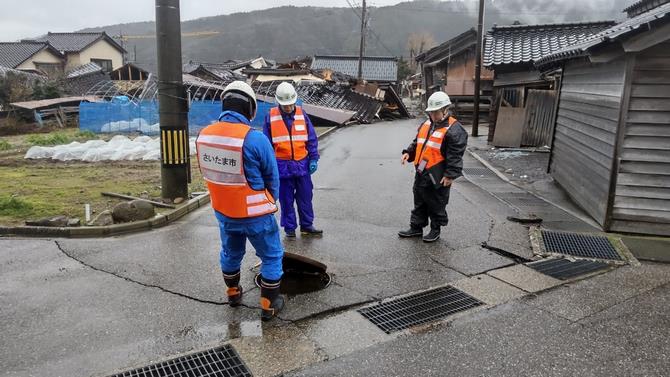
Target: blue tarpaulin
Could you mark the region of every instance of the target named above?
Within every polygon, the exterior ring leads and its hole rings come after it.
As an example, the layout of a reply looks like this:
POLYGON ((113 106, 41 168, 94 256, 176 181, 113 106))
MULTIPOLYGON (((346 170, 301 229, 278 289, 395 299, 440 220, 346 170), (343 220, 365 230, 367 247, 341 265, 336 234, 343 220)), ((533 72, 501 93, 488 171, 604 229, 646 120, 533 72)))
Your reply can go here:
MULTIPOLYGON (((81 102, 80 107, 79 124, 82 131, 87 130, 96 133, 126 133, 137 132, 149 135, 156 135, 159 131, 158 103, 154 101, 142 101, 138 103, 128 101, 126 97, 116 97, 110 102, 81 102)), ((189 133, 196 136, 201 129, 216 121, 221 112, 221 102, 217 101, 211 102, 207 101, 201 102, 193 101, 190 107, 188 116, 189 120, 189 133)), ((274 104, 261 101, 258 101, 257 115, 252 122, 253 128, 261 129, 266 115, 274 104)))

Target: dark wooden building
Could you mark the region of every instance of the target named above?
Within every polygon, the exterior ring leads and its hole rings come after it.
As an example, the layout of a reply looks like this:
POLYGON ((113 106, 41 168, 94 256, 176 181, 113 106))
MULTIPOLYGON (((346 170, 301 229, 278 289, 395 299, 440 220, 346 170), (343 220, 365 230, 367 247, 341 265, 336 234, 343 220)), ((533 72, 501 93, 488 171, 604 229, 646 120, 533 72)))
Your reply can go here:
POLYGON ((623 22, 613 26, 576 45, 561 50, 538 60, 536 65, 544 71, 562 69, 562 80, 550 164, 551 174, 575 201, 582 207, 607 231, 661 235, 670 236, 670 0, 642 0, 626 9, 629 18, 623 22))
MULTIPOLYGON (((419 55, 415 59, 420 66, 423 79, 423 85, 427 96, 438 90, 443 90, 451 96, 474 96, 475 70, 475 53, 477 34, 475 29, 471 29, 419 55)), ((483 68, 481 74, 481 90, 486 93, 492 90, 493 72, 483 68)))
POLYGON ((483 66, 496 72, 493 83, 494 95, 488 139, 498 146, 517 147, 521 145, 534 146, 545 146, 551 143, 557 88, 554 75, 544 75, 535 67, 534 62, 539 58, 586 39, 613 25, 614 21, 591 22, 527 25, 520 24, 495 26, 488 32, 485 40, 483 66))

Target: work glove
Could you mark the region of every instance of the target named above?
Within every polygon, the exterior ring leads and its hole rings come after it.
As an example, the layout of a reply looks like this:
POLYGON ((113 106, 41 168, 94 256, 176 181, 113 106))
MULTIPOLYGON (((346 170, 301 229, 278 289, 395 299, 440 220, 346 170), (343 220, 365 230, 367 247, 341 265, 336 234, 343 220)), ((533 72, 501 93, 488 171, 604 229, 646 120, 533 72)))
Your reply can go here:
POLYGON ((310 175, 316 172, 318 167, 318 161, 316 160, 313 160, 309 161, 309 171, 310 175))

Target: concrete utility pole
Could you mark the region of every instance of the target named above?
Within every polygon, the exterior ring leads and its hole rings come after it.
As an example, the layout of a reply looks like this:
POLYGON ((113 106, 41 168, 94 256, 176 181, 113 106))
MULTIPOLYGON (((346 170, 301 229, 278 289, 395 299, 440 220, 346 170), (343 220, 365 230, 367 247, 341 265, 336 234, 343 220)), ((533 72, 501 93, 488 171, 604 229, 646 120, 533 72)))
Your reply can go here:
POLYGON ((359 52, 358 70, 358 74, 357 78, 359 83, 363 82, 362 70, 362 66, 365 47, 366 15, 366 1, 362 0, 362 6, 361 29, 361 36, 359 52))
POLYGON ((472 132, 472 136, 478 136, 479 116, 480 91, 481 77, 482 48, 484 11, 484 0, 480 0, 479 5, 479 10, 477 34, 477 40, 475 56, 475 76, 474 99, 474 108, 472 132))
POLYGON ((187 199, 190 176, 189 142, 188 123, 188 106, 182 80, 180 13, 179 0, 156 0, 156 31, 157 47, 159 112, 161 151, 161 172, 162 198, 172 200, 179 198, 187 199))

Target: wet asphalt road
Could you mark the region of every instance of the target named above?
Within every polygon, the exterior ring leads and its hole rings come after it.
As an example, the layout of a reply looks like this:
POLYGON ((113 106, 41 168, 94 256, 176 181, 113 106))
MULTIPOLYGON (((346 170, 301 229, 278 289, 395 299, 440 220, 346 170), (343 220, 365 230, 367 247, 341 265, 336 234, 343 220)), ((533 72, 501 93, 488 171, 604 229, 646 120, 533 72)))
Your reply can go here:
POLYGON ((411 203, 412 167, 399 164, 400 152, 411 140, 416 130, 416 119, 351 127, 339 130, 322 141, 319 171, 314 176, 316 225, 326 231, 322 238, 284 239, 285 250, 314 258, 326 264, 334 282, 327 290, 289 298, 281 320, 262 328, 258 320, 258 291, 252 283, 255 256, 249 252, 243 267, 243 284, 247 289, 245 307, 234 310, 225 305, 223 284, 218 265, 219 235, 211 208, 202 209, 171 225, 151 232, 105 239, 20 240, 0 238, 0 331, 2 335, 0 375, 41 375, 47 370, 53 375, 101 375, 242 336, 257 336, 274 327, 293 326, 297 321, 327 312, 336 312, 355 305, 443 284, 511 264, 511 260, 481 248, 482 241, 496 242, 521 255, 530 254, 527 228, 504 221, 511 208, 461 177, 454 185, 448 209, 451 221, 436 244, 425 244, 416 239, 398 239, 397 231, 408 226, 411 203))

